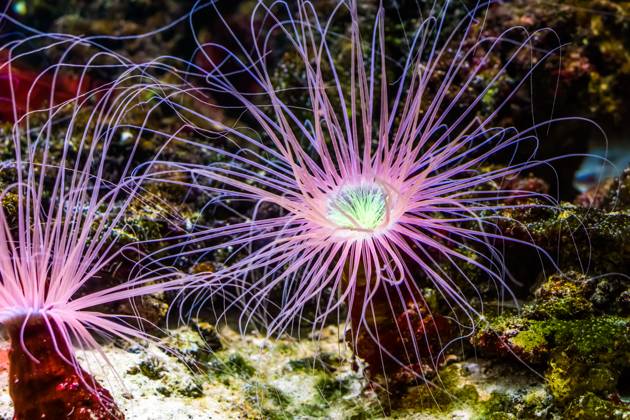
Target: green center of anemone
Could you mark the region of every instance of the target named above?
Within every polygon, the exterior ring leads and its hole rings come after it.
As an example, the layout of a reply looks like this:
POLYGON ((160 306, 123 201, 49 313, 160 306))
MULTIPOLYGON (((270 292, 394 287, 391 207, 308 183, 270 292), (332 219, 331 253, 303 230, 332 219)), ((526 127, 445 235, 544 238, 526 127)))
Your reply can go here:
POLYGON ((327 208, 327 216, 329 221, 341 228, 364 230, 374 230, 383 224, 386 218, 387 206, 387 193, 380 185, 373 183, 361 183, 363 184, 345 186, 331 198, 329 200, 327 208))

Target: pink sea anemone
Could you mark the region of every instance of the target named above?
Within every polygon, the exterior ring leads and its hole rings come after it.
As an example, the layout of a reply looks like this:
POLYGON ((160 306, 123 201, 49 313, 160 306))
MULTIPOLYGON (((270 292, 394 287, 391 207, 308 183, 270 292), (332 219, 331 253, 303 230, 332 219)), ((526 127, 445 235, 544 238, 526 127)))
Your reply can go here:
MULTIPOLYGON (((185 302, 200 305, 225 292, 228 310, 239 307, 241 326, 245 330, 255 316, 263 317, 269 334, 280 334, 307 317, 315 333, 331 316, 344 323, 355 352, 372 362, 392 365, 421 376, 436 363, 452 340, 471 335, 485 310, 479 283, 494 286, 499 303, 511 297, 504 247, 509 244, 525 245, 548 257, 536 244, 510 237, 501 230, 512 208, 555 206, 555 198, 545 193, 508 187, 516 177, 548 162, 535 159, 538 148, 537 130, 552 123, 548 120, 521 131, 513 127, 497 127, 499 117, 545 59, 556 52, 538 49, 533 44, 539 32, 529 33, 523 28, 509 28, 498 37, 484 36, 485 2, 467 10, 460 21, 452 25, 450 1, 433 7, 409 40, 406 58, 400 63, 387 56, 384 9, 377 7, 373 24, 366 24, 356 1, 334 1, 325 19, 313 2, 258 2, 251 15, 251 37, 233 34, 236 49, 199 41, 196 58, 188 62, 169 55, 138 66, 118 57, 110 67, 125 72, 120 80, 134 81, 127 95, 152 97, 144 103, 145 124, 124 126, 196 148, 214 164, 152 160, 133 171, 128 165, 115 182, 99 182, 103 171, 91 172, 106 152, 118 127, 115 112, 126 112, 126 104, 117 109, 98 97, 97 112, 114 112, 90 139, 97 144, 73 166, 38 164, 68 189, 56 188, 57 201, 70 200, 69 205, 51 207, 66 218, 39 207, 26 184, 40 180, 34 173, 15 184, 22 197, 31 198, 20 205, 24 226, 41 230, 48 247, 63 239, 63 261, 84 257, 87 266, 102 267, 122 252, 106 241, 127 205, 110 207, 118 196, 132 197, 144 182, 155 181, 190 186, 209 196, 207 210, 228 210, 243 221, 193 226, 193 233, 172 238, 177 242, 159 252, 189 247, 177 257, 199 256, 228 251, 228 258, 211 272, 198 272, 189 280, 185 302), (185 123, 170 133, 146 124, 154 111, 166 105, 185 123), (279 85, 273 73, 289 56, 302 86, 279 85), (113 224, 105 224, 94 210, 102 206, 114 213, 113 224), (244 122, 228 124, 222 114, 240 114, 244 122), (43 212, 55 224, 47 229, 35 215, 43 212), (177 172, 193 177, 194 183, 177 178, 177 172), (84 204, 87 214, 69 212, 84 204), (96 237, 87 224, 101 226, 96 237), (75 252, 67 232, 75 232, 75 252), (524 61, 530 69, 519 75, 524 61), (279 55, 276 45, 288 46, 279 55)), ((139 338, 139 332, 86 309, 97 304, 181 286, 180 280, 167 281, 170 275, 150 273, 115 288, 72 299, 72 293, 64 293, 73 322, 57 321, 66 337, 94 345, 85 327, 112 326, 114 334, 139 338)), ((191 25, 196 14, 215 7, 215 2, 199 2, 190 15, 191 25)), ((76 284, 88 283, 99 269, 80 272, 76 284)), ((57 284, 48 276, 38 288, 47 295, 57 284)), ((50 146, 50 132, 34 144, 45 152, 50 146)), ((142 260, 168 261, 157 253, 142 260)), ((117 91, 106 84, 99 92, 117 91)))
POLYGON ((327 18, 321 19, 314 2, 298 1, 294 6, 280 0, 270 4, 260 1, 251 15, 251 38, 234 37, 241 50, 234 51, 210 42, 197 48, 211 66, 210 71, 190 65, 187 80, 202 76, 207 87, 191 84, 164 86, 164 95, 187 124, 199 133, 215 133, 209 143, 173 136, 223 158, 208 166, 182 163, 165 172, 179 171, 194 174, 198 188, 213 197, 208 206, 236 207, 241 202, 252 203, 244 221, 202 229, 188 240, 207 254, 224 248, 232 252, 227 266, 199 275, 197 283, 208 292, 193 294, 195 303, 207 302, 215 293, 230 292, 230 307, 238 301, 246 306, 240 317, 244 329, 256 314, 272 315, 266 326, 269 334, 285 332, 294 321, 308 316, 315 332, 333 315, 343 320, 356 352, 375 347, 382 362, 402 366, 435 362, 449 341, 448 333, 440 340, 441 325, 450 324, 461 328, 458 337, 470 335, 484 310, 478 282, 494 285, 500 302, 511 296, 503 250, 508 242, 530 246, 545 257, 545 252, 531 243, 506 236, 500 227, 511 208, 554 206, 554 197, 539 192, 506 188, 507 181, 546 162, 535 160, 538 144, 536 130, 551 122, 538 123, 524 131, 493 126, 493 122, 541 63, 556 51, 541 51, 532 44, 538 34, 512 27, 498 37, 483 37, 483 16, 488 4, 477 3, 448 33, 443 29, 452 5, 435 6, 410 38, 408 55, 403 63, 391 62, 385 50, 384 11, 379 8, 367 42, 364 38, 365 23, 355 1, 339 1, 327 18), (253 130, 226 124, 185 103, 182 99, 221 109, 206 97, 226 95, 236 101, 253 130), (279 61, 271 45, 288 45, 304 88, 275 85, 273 73, 279 61), (426 298, 426 288, 435 290, 439 299, 450 309, 449 320, 437 318, 426 298), (510 84, 505 79, 513 63, 531 60, 531 69, 510 84), (231 83, 235 74, 253 79, 257 88, 246 93, 231 83), (350 20, 345 33, 333 33, 337 18, 350 20), (224 61, 214 62, 207 50, 223 50, 224 61), (494 105, 490 112, 478 112, 490 96, 494 105), (502 165, 491 164, 498 156, 505 158, 502 165), (399 73, 396 79, 389 78, 391 68, 399 73), (389 322, 381 316, 389 310, 389 322), (342 45, 342 54, 333 45, 342 45))
MULTIPOLYGON (((136 265, 130 278, 117 281, 102 277, 105 272, 113 273, 112 265, 141 258, 142 243, 121 240, 131 203, 151 204, 150 195, 143 190, 138 151, 141 135, 129 128, 122 128, 139 92, 122 88, 123 79, 88 92, 78 87, 76 97, 59 101, 44 109, 31 108, 28 101, 16 100, 15 95, 39 89, 38 80, 45 79, 50 87, 49 96, 54 98, 57 78, 71 67, 82 71, 77 83, 81 86, 90 67, 59 63, 48 68, 32 81, 31 90, 24 86, 16 87, 12 69, 17 61, 38 51, 17 52, 23 42, 6 44, 0 52, 8 58, 0 63, 0 74, 6 74, 7 91, 2 93, 20 110, 14 109, 17 121, 7 126, 2 135, 9 154, 14 155, 2 164, 3 179, 0 212, 0 324, 11 340, 10 391, 15 403, 15 419, 50 418, 121 418, 110 396, 87 372, 112 367, 101 349, 99 338, 113 338, 133 341, 154 339, 142 329, 141 315, 108 313, 104 308, 108 304, 181 287, 183 278, 172 268, 157 265, 150 269, 136 265), (88 366, 84 372, 77 359, 76 350, 96 350, 86 354, 88 366), (120 147, 121 142, 126 144, 123 160, 109 151, 115 146, 120 147)), ((79 44, 78 39, 58 36, 56 46, 65 45, 69 50, 79 44)), ((33 107, 43 106, 39 101, 33 107)))

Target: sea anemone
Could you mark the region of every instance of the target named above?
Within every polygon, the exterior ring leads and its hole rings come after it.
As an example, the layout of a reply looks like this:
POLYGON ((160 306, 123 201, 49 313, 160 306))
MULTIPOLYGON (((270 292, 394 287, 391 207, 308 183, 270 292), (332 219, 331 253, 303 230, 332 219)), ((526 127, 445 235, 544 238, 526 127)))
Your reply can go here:
POLYGON ((364 40, 365 21, 355 1, 335 1, 333 11, 322 21, 313 2, 299 1, 294 7, 281 1, 257 3, 251 17, 251 40, 235 35, 236 51, 214 43, 199 44, 198 53, 204 56, 205 68, 190 64, 186 86, 163 86, 173 109, 198 133, 213 133, 211 143, 173 137, 220 156, 222 161, 208 165, 178 164, 152 178, 179 171, 193 174, 199 189, 212 197, 208 207, 231 207, 237 215, 248 211, 241 203, 251 203, 244 222, 201 228, 188 242, 196 248, 188 252, 208 254, 224 248, 231 251, 227 266, 199 275, 194 284, 207 289, 205 293, 193 293, 191 300, 200 305, 222 291, 230 294, 228 308, 242 302, 241 327, 245 330, 255 316, 271 316, 266 325, 268 334, 284 333, 297 320, 309 318, 314 333, 333 315, 346 324, 346 332, 357 354, 423 376, 455 339, 471 335, 484 310, 480 283, 493 285, 500 303, 511 296, 504 249, 509 244, 522 244, 537 251, 542 259, 549 256, 533 243, 509 237, 501 229, 512 208, 554 206, 555 198, 543 192, 511 188, 511 180, 546 162, 535 159, 538 148, 536 130, 552 122, 537 123, 525 130, 492 126, 500 113, 552 51, 537 50, 532 43, 538 34, 520 28, 510 28, 497 37, 483 37, 483 13, 489 5, 480 2, 453 26, 450 2, 432 8, 409 41, 409 51, 403 63, 388 62, 383 7, 377 9, 369 43, 364 40), (228 97, 243 109, 243 118, 255 131, 230 125, 185 104, 182 97, 216 109, 211 97, 228 97), (298 66, 294 69, 305 85, 303 89, 276 84, 273 73, 281 60, 272 46, 285 42, 298 66), (510 84, 505 79, 513 63, 532 60, 527 71, 510 84), (257 88, 246 93, 231 83, 235 76, 249 78, 257 88), (334 26, 345 18, 349 23, 345 35, 331 31, 334 26), (430 303, 426 293, 436 294, 440 304, 430 303), (190 81, 201 74, 206 87, 190 81), (447 316, 436 312, 436 305, 451 312, 447 316), (490 102, 494 105, 488 113, 479 110, 490 102), (390 80, 390 70, 399 75, 390 80))
MULTIPOLYGON (((139 157, 141 133, 123 126, 140 92, 123 88, 124 78, 89 91, 80 88, 86 80, 91 63, 82 66, 59 62, 30 80, 18 79, 31 85, 16 87, 13 69, 19 61, 39 53, 33 47, 24 52, 25 40, 6 43, 1 52, 6 58, 0 65, 0 74, 6 75, 7 97, 14 106, 13 115, 16 121, 7 126, 2 135, 9 152, 2 165, 3 180, 0 211, 0 325, 10 338, 10 392, 15 408, 14 419, 55 418, 123 418, 108 392, 87 371, 113 368, 101 348, 101 338, 133 341, 154 339, 143 327, 145 321, 137 310, 124 314, 107 312, 107 304, 179 288, 182 284, 181 274, 169 267, 157 265, 150 268, 133 263, 142 257, 143 241, 130 241, 125 235, 125 220, 133 203, 150 206, 156 203, 143 188, 141 165, 152 160, 139 157), (77 95, 68 100, 55 96, 58 79, 73 69, 79 71, 77 95), (131 277, 119 279, 108 278, 122 262, 130 265, 131 277), (46 80, 50 100, 47 107, 40 101, 42 80, 46 80), (33 104, 14 95, 36 91, 38 96, 33 104), (87 372, 80 366, 76 351, 95 350, 84 354, 87 372), (126 153, 122 159, 110 150, 122 147, 126 153)), ((80 44, 78 39, 59 35, 52 46, 67 48, 66 53, 80 44)))
MULTIPOLYGON (((557 51, 537 49, 533 43, 540 32, 529 33, 523 28, 510 28, 498 36, 484 36, 483 14, 489 4, 479 2, 455 20, 450 2, 432 6, 408 41, 408 51, 401 63, 387 57, 384 7, 375 8, 373 24, 366 23, 356 1, 334 1, 324 20, 312 2, 257 2, 251 16, 251 39, 235 34, 226 22, 226 31, 234 35, 232 49, 212 42, 198 44, 197 57, 190 62, 165 56, 139 67, 137 90, 149 90, 160 105, 167 105, 185 122, 175 133, 146 128, 151 133, 201 150, 204 156, 213 156, 213 164, 153 161, 145 167, 142 182, 155 181, 190 186, 210 196, 207 209, 227 209, 244 221, 195 226, 195 231, 159 252, 190 246, 177 256, 198 255, 200 259, 227 249, 229 256, 207 273, 197 269, 181 304, 199 307, 223 292, 228 299, 226 313, 241 304, 241 329, 246 330, 255 316, 263 317, 268 334, 283 334, 296 322, 309 318, 314 333, 336 314, 356 352, 374 365, 379 362, 422 377, 437 364, 449 344, 473 333, 477 321, 483 317, 486 292, 479 290, 482 283, 495 291, 499 305, 512 296, 504 250, 510 244, 524 245, 538 252, 541 260, 550 256, 530 241, 511 237, 502 230, 513 209, 555 206, 555 199, 544 192, 513 187, 516 177, 548 162, 536 159, 538 148, 537 130, 559 119, 544 121, 524 130, 495 126, 503 111, 545 59, 557 51), (291 58, 295 78, 305 84, 302 88, 277 81, 276 68, 287 65, 291 58), (241 109, 244 123, 231 125, 216 114, 233 113, 241 109), (173 176, 177 173, 189 174, 194 183, 173 176), (275 46, 289 46, 280 58, 275 46), (160 80, 149 76, 155 68, 161 73, 160 80)), ((198 3, 190 15, 190 20, 203 9, 216 9, 215 2, 198 3)), ((148 120, 156 107, 146 110, 148 120)))

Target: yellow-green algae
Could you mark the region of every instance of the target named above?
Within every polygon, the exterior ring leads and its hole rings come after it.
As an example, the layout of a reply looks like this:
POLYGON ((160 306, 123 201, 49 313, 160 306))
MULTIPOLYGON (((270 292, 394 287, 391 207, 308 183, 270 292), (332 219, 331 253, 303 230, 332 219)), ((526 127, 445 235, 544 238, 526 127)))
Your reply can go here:
MULTIPOLYGON (((475 342, 489 351, 493 346, 498 353, 533 367, 543 375, 546 388, 553 398, 553 411, 567 416, 579 413, 586 418, 600 418, 597 413, 603 410, 612 418, 625 418, 630 415, 630 410, 626 404, 612 402, 610 397, 618 394, 624 373, 630 368, 630 318, 614 300, 604 311, 592 303, 601 299, 601 289, 610 289, 617 294, 624 289, 611 287, 612 280, 605 278, 594 279, 575 273, 563 276, 559 275, 552 276, 537 289, 535 301, 525 306, 519 314, 511 314, 489 317, 476 336, 475 342)), ((510 414, 507 409, 501 413, 510 414)))

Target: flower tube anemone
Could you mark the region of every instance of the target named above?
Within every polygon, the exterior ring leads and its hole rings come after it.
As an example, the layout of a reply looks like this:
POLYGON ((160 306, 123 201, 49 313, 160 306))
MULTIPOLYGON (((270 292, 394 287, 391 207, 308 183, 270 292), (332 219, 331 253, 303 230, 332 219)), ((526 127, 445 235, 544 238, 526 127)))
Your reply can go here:
POLYGON ((424 376, 453 339, 472 334, 476 318, 484 314, 479 282, 495 286, 499 300, 511 295, 503 249, 509 242, 529 246, 545 257, 544 251, 531 243, 506 236, 500 227, 509 209, 554 205, 554 198, 544 193, 509 188, 511 179, 545 162, 535 160, 538 144, 535 130, 551 122, 539 123, 524 131, 493 126, 493 122, 544 59, 556 51, 540 51, 531 44, 537 35, 512 27, 497 37, 483 37, 483 14, 488 4, 479 4, 448 30, 444 29, 452 6, 434 7, 409 41, 409 51, 401 64, 389 58, 386 51, 383 8, 378 8, 368 43, 364 39, 364 22, 356 2, 339 1, 326 19, 321 19, 313 2, 300 1, 294 7, 280 1, 258 3, 252 15, 250 42, 236 35, 237 51, 209 42, 198 46, 210 69, 189 66, 191 73, 201 73, 206 85, 171 86, 172 108, 200 133, 213 133, 212 144, 176 137, 224 158, 222 162, 206 165, 178 164, 162 174, 180 171, 194 175, 198 189, 211 195, 213 204, 237 208, 240 202, 252 203, 246 221, 202 229, 189 240, 207 254, 224 248, 233 250, 228 266, 198 275, 197 284, 208 289, 205 293, 195 293, 191 299, 199 305, 223 290, 238 294, 229 298, 245 305, 241 318, 243 328, 260 312, 271 316, 266 326, 269 334, 285 332, 296 319, 310 318, 315 332, 332 316, 341 317, 356 353, 424 376), (230 126, 175 98, 197 99, 225 93, 244 109, 243 118, 254 130, 230 126), (277 83, 273 76, 280 60, 272 45, 287 44, 304 85, 302 89, 277 83), (525 58, 533 61, 524 74, 501 92, 508 69, 525 58), (243 92, 232 84, 235 74, 253 80, 258 90, 243 92), (436 314, 426 295, 430 288, 451 314, 436 314), (349 24, 345 33, 333 32, 336 16, 345 16, 349 24), (479 112, 484 100, 499 89, 490 112, 479 112), (208 51, 219 49, 226 59, 217 62, 208 51), (456 338, 448 333, 453 327, 462 329, 456 338), (218 145, 224 138, 233 142, 233 147, 218 145))
MULTIPOLYGON (((3 162, 0 216, 0 326, 10 339, 10 392, 15 408, 15 419, 51 418, 98 419, 124 418, 108 393, 88 372, 113 368, 101 348, 100 339, 120 339, 132 342, 156 339, 142 328, 145 322, 137 311, 127 314, 109 313, 106 308, 111 303, 180 288, 184 278, 173 269, 165 266, 141 266, 133 262, 142 257, 143 242, 125 240, 126 220, 133 203, 155 204, 151 196, 142 186, 142 175, 137 162, 150 161, 139 156, 140 133, 136 136, 120 128, 133 108, 138 92, 124 89, 122 79, 88 92, 80 88, 77 96, 40 109, 14 109, 16 122, 2 133, 9 157, 3 162), (114 280, 109 277, 123 261, 133 266, 129 278, 114 280), (94 350, 82 353, 86 370, 80 367, 76 351, 94 350), (124 157, 118 156, 123 139, 126 143, 124 157)), ((51 83, 50 97, 54 99, 57 76, 74 69, 84 69, 77 81, 80 87, 90 66, 73 66, 61 61, 42 72, 40 76, 51 83)), ((18 41, 2 47, 8 58, 0 64, 0 73, 12 74, 12 65, 38 51, 18 52, 24 42, 18 41)), ((82 42, 78 38, 56 36, 55 41, 69 50, 82 42)), ((8 78, 9 91, 2 93, 10 98, 15 95, 14 78, 8 78)))

